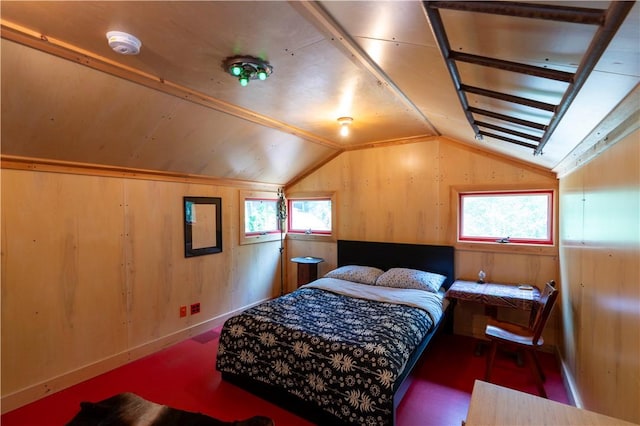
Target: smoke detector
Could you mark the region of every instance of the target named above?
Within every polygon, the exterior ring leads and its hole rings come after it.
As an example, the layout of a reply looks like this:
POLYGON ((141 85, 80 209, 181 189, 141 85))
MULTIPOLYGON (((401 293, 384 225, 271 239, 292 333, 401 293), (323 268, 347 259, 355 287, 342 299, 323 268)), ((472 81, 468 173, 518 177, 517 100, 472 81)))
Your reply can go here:
POLYGON ((109 46, 117 53, 124 55, 137 55, 140 51, 142 43, 139 39, 132 35, 124 32, 118 31, 109 31, 106 35, 108 42, 109 46))

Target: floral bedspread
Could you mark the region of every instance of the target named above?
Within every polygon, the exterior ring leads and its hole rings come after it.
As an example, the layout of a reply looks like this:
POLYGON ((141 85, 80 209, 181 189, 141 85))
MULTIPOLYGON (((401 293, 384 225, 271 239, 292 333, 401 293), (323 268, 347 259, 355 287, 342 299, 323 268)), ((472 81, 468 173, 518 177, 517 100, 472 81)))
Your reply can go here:
POLYGON ((347 423, 366 425, 384 425, 393 422, 393 387, 411 354, 441 314, 409 306, 346 296, 325 290, 303 287, 294 292, 254 307, 226 321, 220 337, 216 366, 219 371, 244 376, 279 387, 302 399, 313 403, 347 423))

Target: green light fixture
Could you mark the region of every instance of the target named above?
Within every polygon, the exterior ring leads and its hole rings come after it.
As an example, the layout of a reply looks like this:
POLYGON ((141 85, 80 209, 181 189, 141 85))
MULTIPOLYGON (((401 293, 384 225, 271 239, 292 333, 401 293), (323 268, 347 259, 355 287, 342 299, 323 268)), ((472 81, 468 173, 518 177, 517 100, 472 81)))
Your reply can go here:
POLYGON ((240 75, 242 71, 242 67, 234 64, 235 65, 232 65, 230 69, 230 73, 234 76, 240 76, 240 75))
POLYGON ((243 87, 248 85, 249 82, 256 79, 264 81, 270 76, 273 71, 273 67, 268 62, 253 56, 233 56, 225 59, 222 65, 224 70, 233 76, 238 78, 238 80, 243 87))

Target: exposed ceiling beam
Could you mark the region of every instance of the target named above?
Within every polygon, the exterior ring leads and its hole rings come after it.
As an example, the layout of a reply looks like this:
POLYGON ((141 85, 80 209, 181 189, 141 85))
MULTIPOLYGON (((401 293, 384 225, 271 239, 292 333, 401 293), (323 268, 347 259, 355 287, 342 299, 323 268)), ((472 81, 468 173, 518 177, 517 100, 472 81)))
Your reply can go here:
POLYGON ((476 120, 475 123, 477 126, 494 130, 505 133, 512 134, 512 135, 531 140, 539 143, 540 137, 526 133, 506 128, 488 123, 476 120))
POLYGON ((503 93, 481 88, 466 85, 462 83, 461 88, 464 92, 471 93, 483 96, 528 106, 534 108, 552 112, 555 111, 556 105, 551 104, 513 95, 503 93))
POLYGON ((574 77, 573 73, 566 72, 552 69, 492 58, 475 55, 462 52, 449 51, 448 58, 455 61, 466 62, 476 65, 485 66, 508 71, 520 73, 542 78, 555 80, 567 83, 572 82, 574 77))
POLYGON ((508 142, 514 144, 533 149, 534 149, 538 146, 533 144, 518 140, 504 136, 492 133, 486 132, 485 132, 481 130, 479 133, 480 135, 490 137, 508 142))
POLYGON ((571 23, 575 23, 595 25, 602 25, 605 18, 604 10, 592 8, 581 8, 534 3, 500 2, 492 1, 487 2, 479 1, 433 1, 429 3, 429 7, 434 8, 501 15, 516 17, 549 20, 571 23))
POLYGON ((539 130, 546 130, 546 125, 534 122, 527 120, 519 119, 519 118, 506 115, 474 107, 469 107, 469 112, 472 113, 482 115, 493 118, 518 124, 527 127, 533 128, 539 130))

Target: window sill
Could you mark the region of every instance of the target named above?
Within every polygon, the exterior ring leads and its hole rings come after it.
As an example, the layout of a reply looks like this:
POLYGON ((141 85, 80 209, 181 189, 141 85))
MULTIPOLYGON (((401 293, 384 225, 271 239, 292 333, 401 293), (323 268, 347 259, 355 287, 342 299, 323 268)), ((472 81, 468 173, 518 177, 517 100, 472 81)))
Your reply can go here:
POLYGON ((528 254, 546 256, 558 256, 558 247, 555 245, 551 246, 547 245, 535 245, 515 244, 505 243, 507 244, 497 243, 471 242, 458 242, 455 243, 455 249, 458 251, 473 251, 486 252, 503 253, 528 254))
POLYGON ((243 245, 260 243, 280 240, 281 237, 279 233, 275 234, 273 233, 264 235, 246 236, 241 236, 239 244, 243 245))
POLYGON ((333 242, 337 241, 336 240, 333 235, 308 234, 288 233, 287 235, 287 239, 295 240, 310 241, 333 242))

